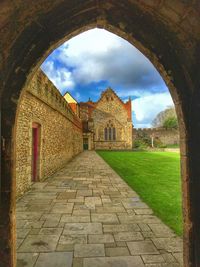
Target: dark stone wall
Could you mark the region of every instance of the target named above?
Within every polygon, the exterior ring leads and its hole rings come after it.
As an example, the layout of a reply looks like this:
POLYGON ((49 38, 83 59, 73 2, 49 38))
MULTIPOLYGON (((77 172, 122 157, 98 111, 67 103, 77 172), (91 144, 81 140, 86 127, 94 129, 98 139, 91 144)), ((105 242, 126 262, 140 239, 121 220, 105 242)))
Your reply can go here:
POLYGON ((88 29, 96 27, 104 28, 122 37, 134 45, 149 58, 160 73, 168 86, 174 101, 179 122, 181 154, 181 168, 183 195, 184 243, 184 257, 185 267, 200 267, 200 193, 200 148, 200 107, 199 103, 200 95, 200 70, 199 66, 200 58, 200 1, 161 0, 84 0, 57 0, 53 1, 45 0, 36 1, 28 0, 2 0, 0 4, 0 76, 1 118, 1 189, 0 222, 0 251, 1 267, 15 266, 15 181, 15 125, 16 113, 19 97, 25 82, 29 82, 37 69, 46 56, 62 42, 88 29))

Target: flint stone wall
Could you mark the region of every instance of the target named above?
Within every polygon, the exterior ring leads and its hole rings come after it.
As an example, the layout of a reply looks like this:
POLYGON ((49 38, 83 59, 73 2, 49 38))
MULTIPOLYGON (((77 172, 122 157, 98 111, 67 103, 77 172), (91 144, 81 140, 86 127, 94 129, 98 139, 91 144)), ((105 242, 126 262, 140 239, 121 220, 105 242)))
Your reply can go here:
POLYGON ((39 167, 39 180, 42 181, 47 177, 65 165, 69 160, 82 151, 83 146, 82 141, 82 125, 80 120, 72 111, 67 103, 59 92, 43 73, 40 71, 35 76, 27 88, 25 88, 19 104, 17 120, 16 135, 16 185, 17 197, 23 194, 29 188, 32 183, 32 123, 37 123, 41 126, 40 149, 39 158, 40 162, 39 167))
POLYGON ((179 130, 174 129, 156 128, 139 128, 133 130, 133 140, 135 141, 138 137, 138 135, 142 132, 146 134, 151 138, 153 135, 155 141, 156 138, 157 139, 164 145, 170 145, 179 144, 179 138, 180 140, 179 134, 179 130))

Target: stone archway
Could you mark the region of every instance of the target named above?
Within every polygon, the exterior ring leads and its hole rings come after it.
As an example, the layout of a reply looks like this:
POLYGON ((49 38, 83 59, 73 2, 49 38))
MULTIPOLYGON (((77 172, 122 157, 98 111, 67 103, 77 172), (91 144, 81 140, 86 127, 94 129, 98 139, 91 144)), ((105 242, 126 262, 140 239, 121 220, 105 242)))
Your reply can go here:
POLYGON ((29 81, 39 65, 52 50, 65 40, 89 28, 98 27, 104 28, 126 39, 146 55, 157 68, 170 89, 178 113, 181 136, 181 158, 183 189, 184 223, 184 256, 185 266, 195 267, 200 265, 200 207, 199 203, 200 199, 199 193, 200 187, 200 150, 198 146, 200 142, 200 107, 199 103, 200 95, 200 71, 199 67, 200 55, 200 5, 198 0, 191 1, 131 0, 88 0, 84 1, 60 0, 53 1, 43 0, 39 2, 17 0, 14 2, 5 0, 0 3, 0 52, 1 88, 0 86, 1 104, 1 191, 0 224, 0 256, 2 266, 15 266, 15 175, 14 171, 15 147, 15 119, 18 101, 23 87, 29 81))

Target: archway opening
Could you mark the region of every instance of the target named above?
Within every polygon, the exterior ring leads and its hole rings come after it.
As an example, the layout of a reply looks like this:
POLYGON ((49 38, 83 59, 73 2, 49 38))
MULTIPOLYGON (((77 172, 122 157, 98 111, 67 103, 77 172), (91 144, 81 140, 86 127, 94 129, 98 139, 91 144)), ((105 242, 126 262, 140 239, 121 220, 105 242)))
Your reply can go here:
POLYGON ((13 129, 18 98, 25 82, 29 80, 38 67, 38 63, 43 61, 44 57, 58 45, 65 36, 69 38, 84 30, 95 27, 103 27, 123 37, 140 49, 154 64, 160 71, 170 90, 177 108, 181 137, 181 152, 184 204, 184 256, 186 266, 198 266, 200 241, 199 234, 199 178, 199 151, 197 145, 199 141, 199 129, 198 122, 199 107, 198 103, 199 93, 198 65, 199 51, 199 24, 198 13, 199 3, 195 2, 189 3, 176 1, 170 8, 164 1, 160 2, 139 2, 125 1, 115 2, 111 1, 107 2, 91 1, 77 3, 76 9, 71 1, 58 1, 51 5, 42 0, 41 5, 31 3, 31 7, 20 4, 15 8, 9 3, 2 3, 2 10, 3 14, 2 21, 3 73, 5 78, 1 80, 2 84, 1 88, 3 103, 1 110, 2 116, 1 181, 1 198, 2 202, 1 211, 1 231, 2 235, 1 244, 2 262, 6 266, 15 264, 15 234, 13 230, 15 226, 14 209, 15 197, 14 148, 13 141, 15 142, 13 129), (169 17, 174 11, 178 12, 178 16, 169 17), (193 33, 188 25, 192 25, 193 33))
MULTIPOLYGON (((127 99, 130 94, 134 95, 135 91, 131 92, 129 88, 118 89, 118 94, 111 87, 101 93, 101 97, 95 102, 90 99, 83 103, 78 103, 69 92, 65 93, 63 98, 41 70, 24 90, 18 112, 20 119, 17 118, 17 132, 20 128, 20 124, 25 128, 25 124, 29 125, 33 119, 39 120, 41 124, 31 123, 34 129, 32 138, 33 142, 32 148, 35 162, 33 162, 33 174, 37 175, 38 145, 38 128, 43 128, 42 143, 42 170, 43 176, 41 182, 34 184, 33 189, 29 194, 31 199, 30 204, 26 202, 26 195, 21 201, 17 224, 22 225, 18 227, 19 234, 18 239, 19 263, 28 260, 27 255, 34 252, 38 254, 34 259, 36 265, 45 260, 42 253, 47 252, 50 257, 54 253, 69 254, 74 250, 77 255, 77 246, 87 247, 94 243, 82 245, 79 241, 80 236, 76 236, 77 242, 72 238, 71 242, 67 238, 67 234, 76 234, 64 229, 68 227, 82 227, 90 225, 95 228, 98 223, 108 228, 108 223, 113 223, 113 227, 117 227, 114 223, 119 223, 119 228, 125 227, 127 223, 132 227, 134 223, 134 218, 141 228, 143 220, 149 221, 149 228, 152 221, 158 225, 159 221, 151 213, 143 203, 135 197, 123 200, 123 186, 121 194, 122 201, 117 195, 117 183, 114 187, 109 181, 104 181, 111 189, 111 194, 105 189, 101 192, 100 187, 104 188, 104 182, 93 181, 92 177, 87 177, 87 171, 83 172, 83 177, 79 180, 78 174, 81 170, 73 171, 74 180, 63 170, 57 174, 60 179, 55 176, 53 180, 45 180, 49 175, 53 174, 82 149, 81 140, 84 148, 87 144, 87 149, 121 150, 132 149, 132 140, 131 101, 127 99), (76 126, 79 119, 83 119, 85 130, 82 136, 77 134, 76 126), (87 215, 77 217, 77 212, 81 212, 81 204, 91 214, 92 222, 87 215), (49 245, 48 237, 52 239, 54 234, 61 241, 53 243, 54 248, 49 245), (119 201, 116 212, 112 211, 109 216, 108 212, 109 208, 115 210, 114 202, 119 201), (21 232, 25 228, 28 233, 24 237, 21 232), (102 214, 98 214, 98 206, 103 210, 102 214), (124 101, 118 97, 119 93, 123 94, 124 101), (117 210, 124 212, 123 216, 117 214, 117 210), (56 231, 63 229, 62 234, 57 235, 56 231), (89 205, 87 201, 94 201, 94 205, 89 205), (135 215, 132 219, 130 214, 131 210, 135 215), (87 182, 90 186, 85 190, 87 182), (143 210, 137 209, 137 206, 145 209, 143 210), (26 221, 21 217, 27 216, 26 221), (66 129, 66 120, 69 125, 66 129), (86 182, 82 184, 81 179, 86 182), (36 208, 40 207, 37 213, 36 208), (110 200, 110 204, 105 203, 110 200), (30 231, 31 226, 34 230, 30 231), (79 185, 75 181, 79 181, 79 185), (29 214, 31 210, 33 214, 29 214), (123 218, 127 218, 127 222, 123 218), (85 140, 87 135, 87 142, 85 140)), ((123 230, 118 232, 102 233, 102 239, 109 238, 114 242, 108 242, 104 240, 107 251, 115 250, 119 252, 117 256, 121 255, 120 248, 128 252, 128 248, 121 248, 117 235, 123 235, 123 230), (116 243, 118 248, 114 249, 110 248, 116 243)), ((150 240, 146 240, 146 236, 142 237, 142 234, 138 233, 136 239, 127 237, 123 239, 126 245, 146 244, 158 251, 150 240)), ((50 76, 53 81, 61 86, 70 84, 69 80, 55 80, 50 76)), ((88 233, 89 242, 96 237, 93 232, 88 233)), ((49 73, 56 74, 60 77, 59 71, 51 68, 49 73)), ((28 143, 26 139, 22 149, 29 151, 28 143)), ((181 246, 177 250, 181 261, 181 246)), ((98 87, 87 94, 97 93, 98 87)), ((170 237, 174 236, 169 231, 165 230, 170 237)), ((176 253, 170 256, 176 261, 176 253)), ((107 69, 112 69, 106 61, 107 69)), ((133 71, 130 75, 134 74, 136 68, 132 67, 133 71)), ((123 74, 118 70, 118 77, 123 74)), ((161 262, 165 260, 161 254, 161 262)), ((154 233, 149 229, 149 235, 154 233)), ((63 92, 70 89, 65 87, 63 92)), ((120 65, 124 63, 119 59, 120 65)), ((143 262, 148 263, 144 257, 143 262)), ((77 93, 73 88, 72 93, 77 93)), ((17 184, 22 182, 17 179, 17 184)), ((63 47, 69 47, 66 43, 63 47)), ((91 63, 83 59, 87 64, 91 63)), ((99 62, 97 62, 99 68, 101 68, 99 62)), ((81 76, 81 70, 77 73, 81 76)), ((101 177, 101 173, 95 172, 101 177)), ((143 76, 142 72, 137 75, 143 76)), ((130 234, 135 235, 133 230, 130 234)), ((46 65, 51 62, 47 60, 46 65)), ((23 175, 16 173, 19 177, 23 175)), ((129 192, 132 197, 134 193, 129 192)), ((130 258, 134 260, 131 253, 130 258)), ((88 90, 89 85, 85 84, 88 90)), ((125 61, 125 65, 130 66, 125 61)), ((24 190, 28 190, 25 185, 24 190)), ((93 73, 95 68, 93 64, 93 73)))

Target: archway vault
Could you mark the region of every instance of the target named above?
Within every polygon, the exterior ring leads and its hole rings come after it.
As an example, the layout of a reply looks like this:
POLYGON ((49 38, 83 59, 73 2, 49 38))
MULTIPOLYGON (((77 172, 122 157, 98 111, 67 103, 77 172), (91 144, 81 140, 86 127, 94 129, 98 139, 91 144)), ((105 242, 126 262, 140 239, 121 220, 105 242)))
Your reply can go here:
POLYGON ((200 106, 199 102, 200 96, 200 70, 199 66, 200 58, 200 4, 198 0, 194 1, 140 0, 85 0, 58 0, 24 1, 18 0, 14 2, 5 0, 0 3, 0 55, 1 85, 0 89, 1 101, 1 174, 0 257, 2 266, 15 266, 15 175, 14 171, 15 147, 15 122, 17 107, 22 89, 32 76, 47 55, 63 42, 83 31, 96 27, 104 28, 122 37, 137 47, 142 53, 148 57, 160 73, 168 86, 172 95, 178 114, 181 138, 181 158, 183 189, 184 231, 184 258, 185 266, 190 267, 200 266, 200 207, 199 202, 200 178, 200 124, 200 106))

